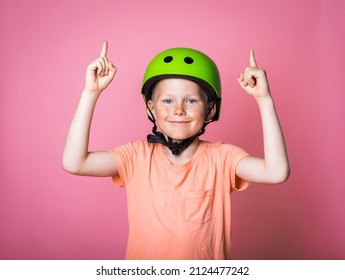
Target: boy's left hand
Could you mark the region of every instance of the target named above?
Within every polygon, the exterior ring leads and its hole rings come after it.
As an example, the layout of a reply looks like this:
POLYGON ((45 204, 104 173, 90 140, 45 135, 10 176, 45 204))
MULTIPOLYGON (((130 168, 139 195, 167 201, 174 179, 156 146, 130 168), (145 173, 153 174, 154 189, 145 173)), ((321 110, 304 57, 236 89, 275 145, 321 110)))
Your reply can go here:
POLYGON ((248 94, 252 96, 257 100, 263 97, 270 96, 270 91, 268 81, 266 76, 266 72, 264 69, 258 68, 255 58, 253 49, 251 49, 249 58, 250 66, 246 67, 244 73, 241 73, 239 78, 237 80, 241 86, 248 94))

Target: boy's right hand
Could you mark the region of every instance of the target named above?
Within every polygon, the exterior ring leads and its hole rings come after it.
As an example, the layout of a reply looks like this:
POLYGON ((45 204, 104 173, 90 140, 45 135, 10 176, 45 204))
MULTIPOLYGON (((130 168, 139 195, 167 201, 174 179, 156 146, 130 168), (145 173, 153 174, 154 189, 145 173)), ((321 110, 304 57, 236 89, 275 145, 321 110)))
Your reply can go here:
POLYGON ((110 84, 114 77, 117 70, 115 66, 108 60, 107 55, 108 45, 107 41, 104 40, 101 53, 99 58, 95 60, 88 65, 86 70, 85 81, 84 91, 86 91, 95 94, 99 94, 110 84))

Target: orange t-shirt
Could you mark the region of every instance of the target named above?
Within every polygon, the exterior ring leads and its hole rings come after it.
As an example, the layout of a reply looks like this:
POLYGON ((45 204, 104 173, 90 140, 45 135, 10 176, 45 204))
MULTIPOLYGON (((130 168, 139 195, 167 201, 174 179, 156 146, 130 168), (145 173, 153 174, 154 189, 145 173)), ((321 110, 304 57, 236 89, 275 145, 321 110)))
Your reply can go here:
POLYGON ((240 148, 220 142, 213 143, 202 141, 193 157, 188 163, 181 165, 174 165, 169 162, 164 153, 162 145, 138 141, 110 150, 118 163, 119 176, 113 177, 114 183, 119 186, 125 186, 127 191, 129 230, 126 259, 231 259, 231 208, 230 193, 234 190, 242 190, 247 187, 249 183, 236 178, 235 172, 238 162, 248 154, 240 148))

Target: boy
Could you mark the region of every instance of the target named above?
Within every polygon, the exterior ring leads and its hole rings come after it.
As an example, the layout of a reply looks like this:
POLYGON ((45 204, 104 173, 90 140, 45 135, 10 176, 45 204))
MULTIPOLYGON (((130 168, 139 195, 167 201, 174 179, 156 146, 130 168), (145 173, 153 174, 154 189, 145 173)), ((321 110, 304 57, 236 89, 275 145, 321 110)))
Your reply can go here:
POLYGON ((289 177, 289 165, 283 135, 275 109, 265 72, 257 66, 253 51, 250 51, 250 64, 237 80, 241 87, 257 101, 262 120, 264 140, 264 158, 250 156, 240 148, 219 142, 212 143, 198 139, 208 123, 218 120, 220 112, 221 94, 219 74, 216 66, 210 58, 198 51, 184 48, 169 49, 156 56, 149 65, 145 74, 142 90, 149 118, 154 123, 153 134, 148 135, 148 141, 136 141, 109 151, 88 152, 89 133, 93 112, 100 93, 111 83, 117 70, 107 56, 108 43, 104 41, 100 57, 88 65, 85 78, 85 86, 68 134, 63 156, 63 166, 66 171, 79 175, 112 177, 117 185, 126 187, 128 203, 129 233, 126 259, 231 259, 231 208, 230 193, 234 190, 242 190, 248 186, 249 182, 275 184, 283 182, 289 177))

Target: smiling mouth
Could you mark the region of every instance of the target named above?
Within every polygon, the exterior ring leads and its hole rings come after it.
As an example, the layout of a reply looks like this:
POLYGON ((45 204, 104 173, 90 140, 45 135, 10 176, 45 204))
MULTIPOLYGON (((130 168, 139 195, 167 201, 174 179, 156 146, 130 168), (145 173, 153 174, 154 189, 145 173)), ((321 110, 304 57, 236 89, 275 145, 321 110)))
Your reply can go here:
POLYGON ((168 121, 169 123, 174 124, 186 124, 190 122, 191 121, 168 121))

